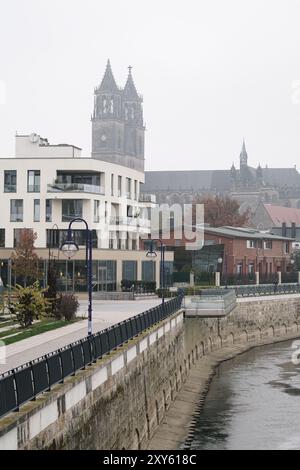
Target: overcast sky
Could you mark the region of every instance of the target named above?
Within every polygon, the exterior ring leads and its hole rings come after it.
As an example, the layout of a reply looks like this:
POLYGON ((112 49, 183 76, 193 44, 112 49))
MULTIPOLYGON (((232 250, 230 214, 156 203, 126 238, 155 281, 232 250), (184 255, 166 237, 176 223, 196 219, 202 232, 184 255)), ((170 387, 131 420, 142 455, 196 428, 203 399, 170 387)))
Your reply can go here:
POLYGON ((133 75, 138 90, 144 97, 144 115, 147 128, 146 139, 146 168, 154 170, 228 168, 234 160, 237 164, 244 135, 251 165, 292 166, 300 161, 300 0, 108 0, 0 0, 0 155, 5 156, 14 154, 14 134, 36 132, 49 139, 51 143, 72 143, 83 148, 84 154, 91 152, 91 118, 94 86, 100 83, 109 56, 117 83, 122 87, 125 83, 129 65, 133 65, 133 75))

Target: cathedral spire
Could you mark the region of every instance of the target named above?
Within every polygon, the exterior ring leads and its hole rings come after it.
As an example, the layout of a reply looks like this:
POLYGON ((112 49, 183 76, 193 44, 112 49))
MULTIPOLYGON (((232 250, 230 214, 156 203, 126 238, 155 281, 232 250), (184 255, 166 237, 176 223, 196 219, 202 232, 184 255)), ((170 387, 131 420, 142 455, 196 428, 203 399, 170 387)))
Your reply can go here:
POLYGON ((115 93, 118 89, 118 88, 115 81, 111 67, 110 60, 108 59, 105 72, 100 87, 99 85, 98 91, 105 92, 110 92, 115 93))
POLYGON ((240 166, 247 166, 248 156, 245 145, 245 139, 243 139, 242 150, 241 148, 240 159, 240 166))
POLYGON ((127 81, 124 90, 123 94, 125 99, 128 100, 136 101, 140 101, 140 98, 138 94, 133 80, 132 73, 132 66, 129 66, 128 69, 129 71, 127 81))

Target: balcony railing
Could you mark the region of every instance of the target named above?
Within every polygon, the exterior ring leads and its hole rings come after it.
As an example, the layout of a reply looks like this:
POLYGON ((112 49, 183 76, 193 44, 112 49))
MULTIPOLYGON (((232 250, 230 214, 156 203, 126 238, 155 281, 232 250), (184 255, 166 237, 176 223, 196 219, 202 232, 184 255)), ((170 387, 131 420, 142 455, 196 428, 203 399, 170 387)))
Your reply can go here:
POLYGON ((23 222, 23 214, 13 213, 11 213, 10 217, 10 221, 13 222, 23 222))
POLYGON ((4 192, 7 193, 13 193, 17 192, 17 189, 16 184, 5 184, 4 187, 4 192))
POLYGON ((118 217, 111 217, 110 220, 110 225, 126 225, 128 226, 148 228, 150 227, 150 221, 147 219, 138 218, 134 217, 120 217, 116 216, 118 217))
POLYGON ((139 199, 140 203, 141 202, 156 203, 156 195, 152 194, 147 194, 141 193, 139 199))
POLYGON ((47 184, 47 192, 81 192, 99 194, 104 195, 105 191, 104 187, 100 186, 86 184, 76 183, 55 183, 51 184, 47 184))

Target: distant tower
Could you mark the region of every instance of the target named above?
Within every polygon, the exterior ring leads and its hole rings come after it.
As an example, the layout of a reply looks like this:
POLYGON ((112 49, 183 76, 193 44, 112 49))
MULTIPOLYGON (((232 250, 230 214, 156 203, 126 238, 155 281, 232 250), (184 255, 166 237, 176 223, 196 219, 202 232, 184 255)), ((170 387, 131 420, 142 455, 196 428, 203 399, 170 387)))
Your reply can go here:
POLYGON ((237 171, 234 164, 233 162, 230 170, 231 185, 232 183, 233 188, 235 188, 237 181, 237 171))
POLYGON ((124 89, 119 88, 116 83, 114 78, 109 60, 108 60, 104 76, 100 85, 94 92, 94 111, 92 117, 92 157, 98 159, 126 166, 140 171, 144 171, 144 133, 145 129, 143 123, 142 99, 137 92, 133 80, 130 66, 127 82, 124 89))
POLYGON ((248 156, 245 145, 245 141, 243 139, 243 143, 240 155, 240 169, 244 166, 248 166, 248 156))

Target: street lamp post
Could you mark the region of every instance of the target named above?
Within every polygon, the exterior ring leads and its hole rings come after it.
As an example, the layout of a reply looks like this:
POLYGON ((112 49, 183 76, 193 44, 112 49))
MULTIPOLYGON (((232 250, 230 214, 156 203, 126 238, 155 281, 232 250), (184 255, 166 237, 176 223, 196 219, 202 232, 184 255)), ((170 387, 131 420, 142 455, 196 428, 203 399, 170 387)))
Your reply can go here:
MULTIPOLYGON (((160 244, 160 286, 162 294, 162 305, 164 306, 165 299, 165 295, 164 291, 165 287, 165 249, 166 247, 161 239, 157 239, 157 240, 160 244)), ((150 249, 147 253, 146 255, 147 257, 156 258, 157 254, 153 246, 153 239, 151 242, 150 249)))
POLYGON ((60 248, 67 258, 71 259, 79 250, 78 246, 75 242, 72 237, 72 232, 71 228, 73 223, 78 222, 83 222, 86 227, 86 266, 87 270, 88 290, 88 336, 92 335, 92 232, 89 227, 86 221, 82 218, 76 218, 71 220, 69 224, 67 238, 63 243, 60 248))

